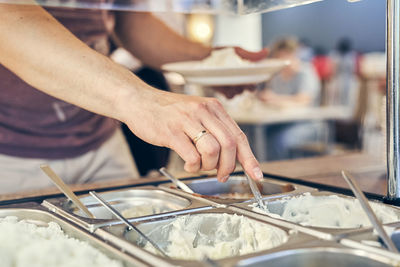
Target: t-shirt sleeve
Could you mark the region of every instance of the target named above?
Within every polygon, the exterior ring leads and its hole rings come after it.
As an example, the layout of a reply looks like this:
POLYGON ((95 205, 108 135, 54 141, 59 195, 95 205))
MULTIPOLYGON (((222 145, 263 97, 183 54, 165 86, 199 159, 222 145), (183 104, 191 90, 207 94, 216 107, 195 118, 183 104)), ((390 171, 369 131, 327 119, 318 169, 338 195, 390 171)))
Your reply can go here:
POLYGON ((308 94, 311 98, 312 97, 313 102, 317 102, 320 96, 320 92, 321 88, 316 72, 312 65, 308 64, 307 64, 302 67, 302 70, 300 74, 299 89, 298 93, 308 94))

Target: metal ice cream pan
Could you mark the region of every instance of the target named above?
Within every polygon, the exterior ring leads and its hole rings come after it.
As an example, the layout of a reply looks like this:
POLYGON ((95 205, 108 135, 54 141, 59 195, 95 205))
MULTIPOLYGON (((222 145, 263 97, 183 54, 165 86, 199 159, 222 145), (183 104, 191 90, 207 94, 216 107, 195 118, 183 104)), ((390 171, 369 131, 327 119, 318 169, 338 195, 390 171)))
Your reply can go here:
MULTIPOLYGON (((196 194, 188 194, 179 189, 172 183, 161 184, 160 187, 171 192, 177 193, 181 195, 190 195, 200 200, 209 202, 210 203, 229 204, 241 202, 249 200, 253 198, 252 192, 245 176, 243 175, 236 175, 230 177, 227 182, 223 183, 219 182, 216 177, 211 177, 199 179, 183 181, 187 186, 193 190, 196 194)), ((264 197, 272 198, 283 195, 301 194, 301 193, 314 191, 317 189, 280 181, 268 178, 266 178, 258 184, 260 191, 264 197)))
POLYGON ((284 250, 277 252, 251 258, 238 262, 237 267, 262 267, 266 266, 271 267, 308 267, 313 266, 336 267, 338 266, 343 267, 381 267, 398 266, 399 262, 390 258, 381 255, 375 254, 359 249, 355 249, 339 247, 312 247, 310 248, 300 248, 288 250, 284 250))
POLYGON ((21 220, 26 220, 30 223, 35 224, 38 226, 42 226, 47 227, 49 222, 54 222, 58 224, 66 235, 70 237, 75 238, 81 241, 86 242, 103 253, 110 258, 120 261, 127 267, 134 266, 148 266, 142 261, 122 252, 121 250, 109 244, 105 243, 98 238, 92 235, 88 232, 77 226, 64 220, 58 216, 47 211, 41 206, 35 203, 26 203, 18 205, 13 205, 9 208, 5 207, 0 209, 0 219, 9 216, 14 216, 21 220))
MULTIPOLYGON (((337 239, 344 235, 344 234, 362 231, 366 229, 370 229, 372 227, 350 228, 338 228, 324 227, 308 226, 298 223, 283 219, 281 216, 283 213, 287 204, 285 200, 289 199, 292 197, 299 197, 297 196, 285 196, 280 198, 270 199, 266 199, 265 202, 266 205, 271 214, 267 214, 259 213, 255 210, 253 210, 254 201, 243 203, 234 204, 233 207, 228 207, 235 211, 239 211, 243 212, 248 215, 253 216, 260 218, 265 217, 268 222, 283 223, 285 226, 290 227, 290 223, 294 225, 293 228, 300 231, 305 232, 308 234, 314 235, 320 238, 331 240, 332 239, 337 239)), ((327 192, 311 192, 310 195, 318 197, 325 197, 333 195, 336 195, 341 198, 354 199, 354 197, 347 196, 345 195, 327 192)), ((400 218, 400 209, 397 207, 385 204, 381 202, 375 201, 371 201, 386 207, 388 207, 394 211, 396 215, 400 218)), ((349 216, 353 216, 350 213, 349 216)))
MULTIPOLYGON (((126 217, 131 219, 167 213, 173 211, 184 211, 200 207, 205 207, 204 203, 189 198, 176 195, 157 188, 152 186, 146 186, 127 189, 102 192, 98 194, 126 217)), ((112 214, 90 195, 84 195, 79 197, 83 203, 97 219, 89 218, 85 214, 70 201, 64 197, 52 199, 47 199, 41 204, 50 210, 68 219, 90 231, 93 231, 100 226, 109 224, 118 221, 112 214)))
MULTIPOLYGON (((95 233, 105 240, 119 247, 124 248, 124 250, 145 260, 151 265, 159 264, 162 261, 171 266, 203 266, 200 261, 190 260, 183 260, 167 258, 152 253, 142 248, 144 246, 143 241, 139 235, 134 231, 128 231, 125 225, 119 224, 100 228, 95 233)), ((145 220, 134 223, 141 231, 145 233, 157 243, 161 248, 165 248, 168 244, 167 240, 169 224, 182 215, 176 215, 174 216, 167 216, 160 218, 149 220, 145 220)), ((284 243, 270 250, 273 251, 277 249, 283 249, 286 247, 297 246, 317 239, 313 237, 299 232, 294 232, 287 228, 272 224, 268 224, 253 218, 253 220, 282 230, 288 236, 288 240, 284 243)), ((239 261, 248 257, 262 255, 269 252, 269 250, 263 250, 261 251, 252 253, 247 255, 237 256, 216 260, 218 266, 233 266, 239 261)), ((236 214, 229 210, 220 208, 214 208, 209 210, 203 211, 198 210, 190 213, 190 216, 205 216, 211 214, 236 214)), ((201 224, 197 230, 201 232, 200 237, 207 241, 207 239, 203 236, 205 232, 207 236, 215 233, 214 224, 212 220, 208 220, 207 223, 201 224)))
MULTIPOLYGON (((400 254, 390 252, 386 247, 383 242, 379 237, 377 233, 372 229, 368 229, 355 233, 351 233, 344 235, 340 242, 340 243, 349 247, 360 249, 367 251, 387 257, 400 261, 400 254)), ((395 246, 400 250, 400 223, 395 223, 393 224, 389 224, 385 227, 386 231, 391 238, 395 246)))

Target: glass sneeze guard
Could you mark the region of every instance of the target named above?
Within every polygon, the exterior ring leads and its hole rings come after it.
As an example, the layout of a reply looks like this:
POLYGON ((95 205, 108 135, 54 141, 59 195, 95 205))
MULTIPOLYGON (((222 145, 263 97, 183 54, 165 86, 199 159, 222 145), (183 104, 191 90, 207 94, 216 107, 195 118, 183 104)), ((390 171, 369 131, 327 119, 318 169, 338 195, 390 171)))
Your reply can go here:
POLYGON ((317 2, 323 0, 98 0, 35 0, 0 0, 0 3, 21 4, 38 4, 42 6, 49 7, 81 8, 92 9, 115 10, 145 11, 158 12, 198 13, 219 14, 224 14, 241 15, 255 13, 261 13, 281 9, 317 2))

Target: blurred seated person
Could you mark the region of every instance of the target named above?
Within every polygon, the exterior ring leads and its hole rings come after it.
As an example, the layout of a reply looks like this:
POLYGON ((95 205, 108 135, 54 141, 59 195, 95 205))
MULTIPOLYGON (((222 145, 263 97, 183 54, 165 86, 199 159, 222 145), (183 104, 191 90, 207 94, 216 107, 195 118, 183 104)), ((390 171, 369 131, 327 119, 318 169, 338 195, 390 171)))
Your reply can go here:
POLYGON ((299 40, 299 47, 297 51, 298 51, 298 57, 299 57, 301 61, 307 62, 311 62, 313 60, 315 52, 313 48, 310 45, 309 39, 303 38, 299 40))
POLYGON ((332 60, 328 54, 327 50, 323 47, 320 46, 315 48, 315 55, 313 59, 312 58, 312 63, 315 69, 320 81, 321 87, 321 92, 320 101, 321 105, 327 105, 332 104, 330 100, 332 97, 328 91, 328 84, 332 77, 333 73, 333 64, 332 60))
MULTIPOLYGON (((289 60, 292 62, 285 68, 268 82, 264 90, 260 92, 259 97, 267 104, 280 107, 297 107, 316 106, 319 104, 320 88, 320 83, 313 65, 309 62, 302 62, 298 56, 298 43, 296 39, 290 38, 286 38, 277 42, 272 46, 271 55, 274 58, 289 60)), ((294 123, 285 123, 268 126, 267 131, 267 140, 268 160, 279 160, 294 157, 293 151, 309 142, 317 140, 320 134, 321 126, 311 122, 298 122, 294 123)))
POLYGON ((313 65, 307 62, 303 62, 299 59, 297 50, 299 46, 297 40, 292 38, 287 38, 277 42, 272 46, 271 53, 271 57, 279 59, 289 60, 291 63, 268 82, 266 87, 260 94, 260 98, 268 104, 280 106, 304 106, 317 105, 319 100, 320 88, 319 80, 313 65))
POLYGON ((353 109, 353 113, 355 113, 359 94, 359 85, 358 81, 359 67, 360 56, 353 48, 352 41, 348 38, 342 38, 337 42, 336 50, 332 53, 331 57, 333 61, 334 67, 334 73, 332 81, 332 87, 334 88, 335 96, 333 100, 335 104, 343 105, 353 109))

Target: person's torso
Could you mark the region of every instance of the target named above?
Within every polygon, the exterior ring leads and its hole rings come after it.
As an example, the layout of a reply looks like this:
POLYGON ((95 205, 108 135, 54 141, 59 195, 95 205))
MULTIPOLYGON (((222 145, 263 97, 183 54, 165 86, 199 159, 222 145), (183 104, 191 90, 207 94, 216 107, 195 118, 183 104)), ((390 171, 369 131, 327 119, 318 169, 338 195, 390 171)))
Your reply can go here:
POLYGON ((274 93, 284 95, 293 95, 297 94, 301 91, 300 86, 300 82, 302 78, 302 74, 300 73, 296 73, 291 77, 289 78, 283 77, 283 75, 278 74, 271 79, 270 83, 270 87, 273 91, 274 93))
POLYGON ((312 64, 307 62, 302 62, 301 66, 297 72, 293 74, 291 78, 284 77, 280 74, 275 75, 269 82, 269 87, 273 92, 277 94, 288 95, 307 94, 311 99, 311 105, 315 106, 319 104, 320 90, 320 83, 318 77, 314 68, 312 64))
MULTIPOLYGON (((92 113, 78 107, 52 97, 33 88, 20 79, 6 68, 0 64, 0 153, 24 157, 59 158, 77 156, 97 147, 111 135, 117 126, 115 121, 92 113)), ((108 42, 109 34, 114 26, 114 18, 112 13, 100 10, 49 8, 47 10, 69 30, 92 48, 104 54, 108 54, 108 42)), ((105 0, 92 0, 96 1, 107 1, 105 0)))

